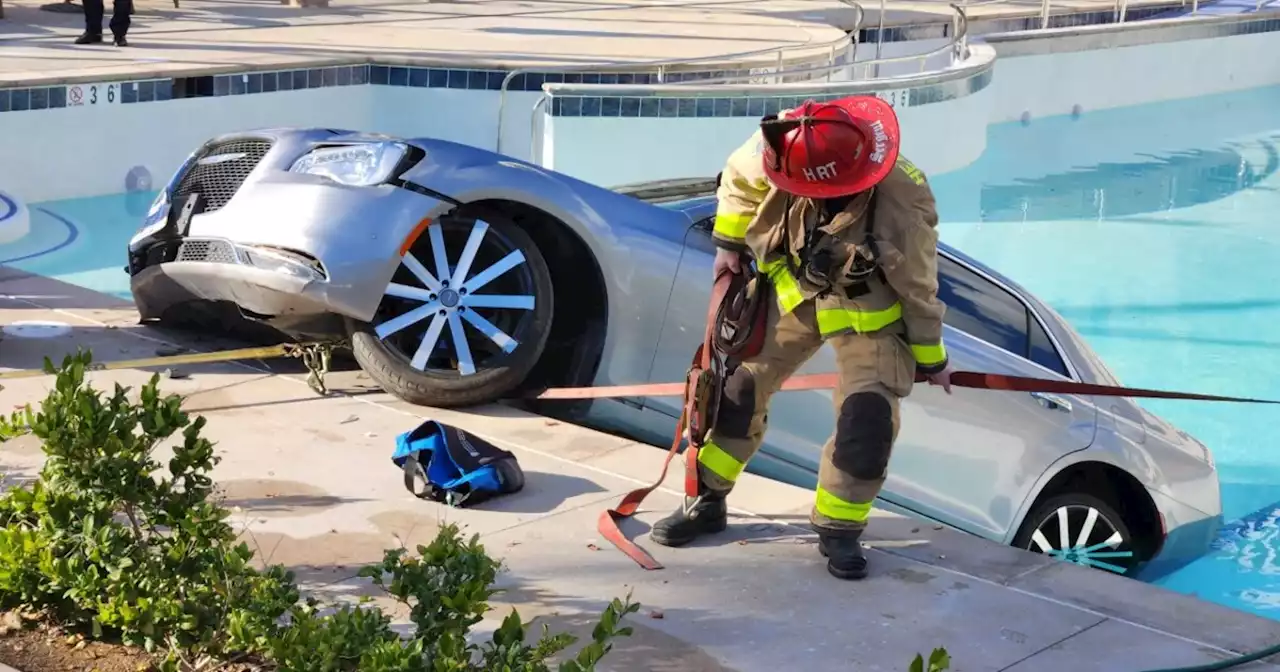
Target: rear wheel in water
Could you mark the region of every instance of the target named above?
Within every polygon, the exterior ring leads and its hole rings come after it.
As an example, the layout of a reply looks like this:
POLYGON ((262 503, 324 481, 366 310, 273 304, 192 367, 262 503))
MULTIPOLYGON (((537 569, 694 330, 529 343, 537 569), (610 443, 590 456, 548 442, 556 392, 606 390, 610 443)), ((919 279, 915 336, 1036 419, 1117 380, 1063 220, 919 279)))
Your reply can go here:
POLYGON ((1015 547, 1047 555, 1053 558, 1122 575, 1131 575, 1141 562, 1132 532, 1119 514, 1111 505, 1100 498, 1088 493, 1070 493, 1052 497, 1036 506, 1027 517, 1013 543, 1015 547))
POLYGON ((411 403, 440 407, 468 406, 496 401, 519 387, 543 353, 553 316, 553 288, 547 264, 531 238, 516 223, 492 210, 468 212, 465 207, 433 222, 402 259, 371 322, 348 322, 354 356, 364 371, 386 391, 411 403))

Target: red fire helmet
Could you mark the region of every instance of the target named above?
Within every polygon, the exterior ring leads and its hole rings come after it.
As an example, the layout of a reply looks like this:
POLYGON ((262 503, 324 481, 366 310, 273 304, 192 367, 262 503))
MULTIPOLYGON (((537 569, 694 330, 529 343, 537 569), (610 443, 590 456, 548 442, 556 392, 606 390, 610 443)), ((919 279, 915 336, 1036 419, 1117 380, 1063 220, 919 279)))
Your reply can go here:
POLYGON ((767 177, 780 189, 800 197, 818 199, 839 198, 868 190, 883 180, 894 167, 899 152, 900 136, 899 122, 893 109, 888 103, 874 96, 851 96, 824 103, 808 100, 798 108, 790 111, 782 118, 764 120, 760 127, 765 141, 762 154, 767 177))

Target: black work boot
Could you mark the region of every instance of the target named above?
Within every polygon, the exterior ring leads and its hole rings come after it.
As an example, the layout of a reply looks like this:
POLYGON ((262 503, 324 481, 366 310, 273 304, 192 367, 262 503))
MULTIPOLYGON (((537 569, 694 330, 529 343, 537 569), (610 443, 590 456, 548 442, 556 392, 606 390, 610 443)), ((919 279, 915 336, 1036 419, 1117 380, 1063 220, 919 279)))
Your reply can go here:
POLYGON ((817 529, 819 540, 819 550, 822 556, 828 559, 827 569, 833 576, 845 580, 858 580, 867 577, 867 562, 860 543, 861 530, 841 530, 817 529))
POLYGON ((727 529, 727 506, 725 494, 718 494, 708 490, 698 499, 685 498, 683 505, 670 515, 654 524, 650 532, 650 537, 654 542, 664 546, 675 547, 686 545, 703 535, 721 532, 727 529))

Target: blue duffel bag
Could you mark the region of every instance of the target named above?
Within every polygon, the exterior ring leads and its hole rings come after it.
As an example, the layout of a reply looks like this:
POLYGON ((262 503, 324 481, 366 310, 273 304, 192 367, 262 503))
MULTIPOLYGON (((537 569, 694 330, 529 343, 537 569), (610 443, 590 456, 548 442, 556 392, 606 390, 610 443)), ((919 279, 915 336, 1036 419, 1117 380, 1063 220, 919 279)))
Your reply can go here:
POLYGON ((524 475, 514 455, 464 430, 434 421, 426 421, 415 429, 398 436, 393 462, 403 470, 405 487, 417 497, 454 506, 477 503, 496 496, 520 491, 524 485, 524 475))

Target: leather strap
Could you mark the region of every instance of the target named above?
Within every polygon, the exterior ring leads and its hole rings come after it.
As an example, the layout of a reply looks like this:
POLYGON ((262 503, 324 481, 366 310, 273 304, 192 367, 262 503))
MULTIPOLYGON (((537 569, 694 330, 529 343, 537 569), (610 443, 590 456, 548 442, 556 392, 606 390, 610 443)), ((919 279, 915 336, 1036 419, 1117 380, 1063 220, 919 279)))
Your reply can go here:
MULTIPOLYGON (((704 372, 712 371, 713 345, 716 315, 733 285, 734 273, 723 273, 716 278, 712 291, 703 343, 695 351, 686 381, 679 393, 685 396, 673 439, 667 453, 658 479, 651 485, 627 493, 616 506, 605 511, 599 517, 597 527, 600 534, 646 570, 655 570, 664 567, 652 555, 626 537, 620 528, 620 522, 636 513, 644 499, 664 482, 671 464, 685 438, 690 416, 699 400, 695 398, 698 380, 704 372)), ((699 488, 697 469, 698 441, 690 441, 685 453, 686 464, 685 493, 686 497, 697 497, 699 488)), ((575 396, 539 396, 539 398, 602 398, 575 396)), ((588 390, 604 388, 560 388, 565 389, 588 390)), ((628 388, 645 386, 621 386, 628 388)))

